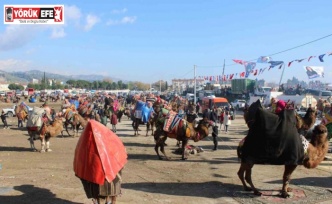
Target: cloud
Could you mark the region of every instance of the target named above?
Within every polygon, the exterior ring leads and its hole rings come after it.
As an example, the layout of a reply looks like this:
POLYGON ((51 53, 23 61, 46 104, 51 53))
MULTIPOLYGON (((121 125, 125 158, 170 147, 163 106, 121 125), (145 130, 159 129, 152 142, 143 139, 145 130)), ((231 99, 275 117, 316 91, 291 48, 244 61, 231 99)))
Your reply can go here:
POLYGON ((14 59, 8 59, 4 60, 0 60, 0 70, 7 71, 14 71, 12 70, 19 71, 24 71, 31 70, 31 61, 20 60, 14 59))
POLYGON ((100 20, 97 16, 90 14, 88 16, 87 14, 86 21, 86 25, 84 26, 84 30, 87 31, 91 30, 94 25, 100 21, 100 20))
POLYGON ((69 19, 78 20, 81 18, 82 14, 79 8, 74 5, 70 6, 65 6, 65 20, 69 18, 69 19))
POLYGON ((136 21, 137 17, 135 16, 126 16, 124 17, 120 20, 109 20, 106 24, 111 26, 114 25, 132 24, 136 21))
POLYGON ((54 39, 57 38, 62 38, 66 36, 66 34, 63 27, 59 27, 61 28, 53 28, 53 29, 52 33, 50 37, 54 39))
POLYGON ((44 30, 47 28, 42 26, 44 25, 8 25, 3 33, 0 34, 0 51, 6 51, 16 49, 22 47, 27 44, 33 39, 36 37, 39 32, 44 30))
POLYGON ((128 11, 126 10, 128 9, 124 8, 120 10, 112 10, 111 13, 114 14, 120 14, 125 13, 128 11))

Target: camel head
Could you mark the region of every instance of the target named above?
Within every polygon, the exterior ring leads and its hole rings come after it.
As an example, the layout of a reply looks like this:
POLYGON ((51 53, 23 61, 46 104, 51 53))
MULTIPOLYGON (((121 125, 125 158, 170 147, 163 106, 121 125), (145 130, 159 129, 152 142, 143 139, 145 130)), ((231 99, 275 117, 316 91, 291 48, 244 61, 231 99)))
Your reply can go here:
POLYGON ((305 167, 309 169, 317 167, 324 159, 327 152, 328 152, 329 144, 327 134, 328 134, 327 129, 324 125, 318 125, 314 128, 312 137, 307 150, 307 154, 303 162, 304 167, 305 167))
POLYGON ((209 135, 209 128, 212 124, 212 122, 211 121, 207 121, 201 120, 200 122, 195 129, 195 134, 193 138, 194 141, 197 142, 203 139, 209 135))
POLYGON ((314 125, 316 121, 317 111, 314 109, 309 107, 304 117, 302 118, 301 116, 297 115, 296 116, 297 123, 296 125, 297 129, 308 130, 314 125))
POLYGON ((244 118, 246 123, 249 129, 251 125, 252 125, 255 120, 255 115, 258 108, 263 108, 263 107, 259 99, 258 100, 250 105, 249 108, 245 109, 244 114, 244 118))

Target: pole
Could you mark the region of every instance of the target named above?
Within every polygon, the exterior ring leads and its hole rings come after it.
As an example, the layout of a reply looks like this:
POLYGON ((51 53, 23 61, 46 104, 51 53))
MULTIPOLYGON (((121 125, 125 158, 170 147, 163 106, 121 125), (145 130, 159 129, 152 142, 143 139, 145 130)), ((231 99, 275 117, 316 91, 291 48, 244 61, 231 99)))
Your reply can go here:
POLYGON ((282 72, 279 83, 278 90, 280 87, 283 76, 285 67, 285 64, 283 64, 283 68, 282 72))
POLYGON ((161 93, 161 79, 160 81, 160 95, 161 93))
POLYGON ((224 61, 222 73, 222 81, 221 88, 222 88, 224 76, 225 64, 225 58, 224 61))
POLYGON ((196 104, 196 65, 194 65, 194 104, 196 104))

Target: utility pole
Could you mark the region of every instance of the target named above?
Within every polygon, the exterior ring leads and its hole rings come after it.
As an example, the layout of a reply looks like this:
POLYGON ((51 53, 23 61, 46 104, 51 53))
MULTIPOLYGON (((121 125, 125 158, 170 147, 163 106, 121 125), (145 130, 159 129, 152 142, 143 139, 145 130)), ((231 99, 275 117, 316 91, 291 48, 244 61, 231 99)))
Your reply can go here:
POLYGON ((161 79, 160 81, 160 95, 161 93, 161 79))
POLYGON ((221 88, 222 88, 224 76, 225 64, 225 58, 224 61, 222 73, 222 81, 221 88))
POLYGON ((196 104, 196 65, 194 65, 194 104, 196 104))
POLYGON ((282 72, 279 83, 278 88, 279 90, 283 76, 285 67, 285 64, 283 64, 283 68, 282 72))

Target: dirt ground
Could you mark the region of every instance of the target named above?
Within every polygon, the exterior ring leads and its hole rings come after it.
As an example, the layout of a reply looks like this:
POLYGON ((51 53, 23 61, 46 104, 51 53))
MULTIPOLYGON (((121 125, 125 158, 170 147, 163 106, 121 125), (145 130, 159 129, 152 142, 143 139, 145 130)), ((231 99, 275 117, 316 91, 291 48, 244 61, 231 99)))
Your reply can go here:
MULTIPOLYGON (((237 144, 245 135, 247 128, 241 115, 240 111, 233 122, 227 135, 222 130, 219 134, 219 151, 212 151, 213 144, 211 136, 197 143, 191 141, 190 144, 202 147, 205 151, 195 155, 191 155, 187 161, 180 161, 180 155, 173 153, 177 148, 175 140, 170 139, 165 142, 169 145, 165 148, 169 156, 173 157, 171 161, 158 160, 154 148, 154 140, 152 136, 145 137, 145 127, 141 126, 140 136, 134 136, 130 121, 126 117, 117 127, 117 134, 125 144, 128 154, 128 162, 123 172, 122 194, 118 199, 117 203, 150 204, 179 204, 188 203, 192 204, 201 203, 207 204, 220 203, 276 203, 280 202, 285 203, 291 202, 295 200, 272 200, 277 197, 274 195, 258 198, 253 197, 251 193, 244 192, 236 173, 239 167, 236 151, 237 144)), ((83 187, 78 178, 74 176, 73 167, 74 151, 79 137, 60 136, 51 139, 51 146, 52 152, 40 153, 31 151, 26 128, 17 129, 17 118, 8 118, 11 129, 2 129, 2 122, 0 126, 0 203, 50 203, 54 204, 71 203, 92 203, 90 199, 86 198, 83 187)), ((325 201, 332 197, 331 163, 325 162, 320 169, 309 170, 299 166, 293 176, 293 187, 304 193, 304 198, 297 198, 297 203, 301 203, 301 199, 307 203, 313 203, 325 201)), ((256 165, 253 171, 253 180, 258 188, 271 192, 281 189, 283 166, 268 166, 256 165)), ((0 103, 0 109, 13 106, 11 104, 0 103)), ((60 103, 49 104, 59 111, 60 103)), ((36 147, 40 150, 40 141, 35 141, 36 147)), ((42 103, 36 103, 29 106, 40 106, 42 103)))

